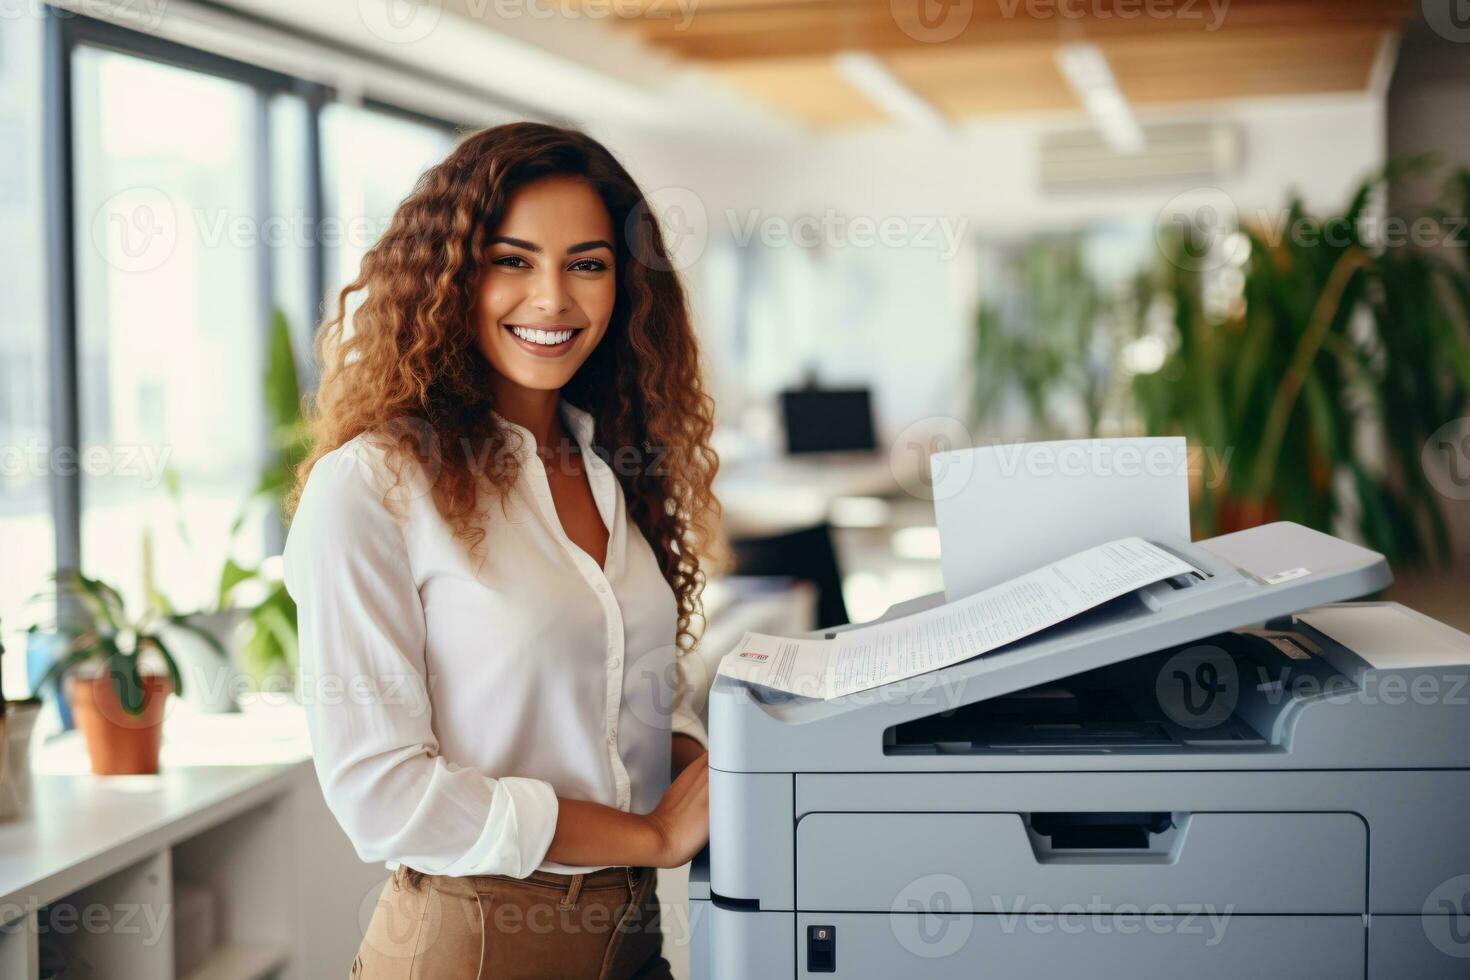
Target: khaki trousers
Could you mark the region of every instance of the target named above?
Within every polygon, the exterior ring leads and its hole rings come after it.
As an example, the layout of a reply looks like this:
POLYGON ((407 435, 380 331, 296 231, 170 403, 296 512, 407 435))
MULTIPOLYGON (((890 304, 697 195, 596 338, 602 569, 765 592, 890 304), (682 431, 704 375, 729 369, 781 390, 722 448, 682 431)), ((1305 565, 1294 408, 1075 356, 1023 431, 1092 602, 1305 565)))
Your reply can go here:
POLYGON ((655 869, 618 867, 585 874, 568 875, 537 871, 523 879, 497 875, 459 877, 426 875, 417 887, 411 886, 399 868, 385 884, 351 970, 351 980, 509 980, 515 978, 585 978, 595 980, 671 980, 669 964, 661 954, 662 941, 655 869))

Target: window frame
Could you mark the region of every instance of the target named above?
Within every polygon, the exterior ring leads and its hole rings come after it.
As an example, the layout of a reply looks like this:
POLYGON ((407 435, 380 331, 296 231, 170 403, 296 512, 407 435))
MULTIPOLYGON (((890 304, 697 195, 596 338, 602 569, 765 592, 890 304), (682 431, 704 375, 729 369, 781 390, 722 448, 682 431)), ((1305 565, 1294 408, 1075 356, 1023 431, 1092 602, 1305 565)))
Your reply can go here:
MULTIPOLYGON (((47 376, 50 389, 47 426, 54 459, 65 453, 75 460, 81 451, 80 418, 78 276, 74 108, 74 52, 84 45, 243 83, 253 90, 258 137, 252 150, 253 194, 259 213, 268 213, 276 191, 271 161, 269 114, 273 96, 294 95, 305 102, 306 220, 314 225, 325 217, 321 116, 328 103, 343 101, 331 86, 281 73, 112 23, 47 5, 43 35, 41 139, 46 174, 44 216, 47 275, 47 376)), ((59 571, 79 571, 83 566, 82 517, 82 474, 79 467, 52 467, 49 478, 54 536, 54 566, 59 571)), ((257 337, 263 351, 269 339, 270 312, 275 305, 276 278, 269 248, 258 248, 253 282, 262 315, 257 337)), ((319 324, 325 302, 326 259, 324 246, 313 237, 307 242, 306 309, 314 311, 312 330, 319 324)), ((456 138, 470 126, 373 98, 362 98, 360 107, 414 121, 456 138)), ((279 527, 267 543, 276 551, 284 538, 279 527)))

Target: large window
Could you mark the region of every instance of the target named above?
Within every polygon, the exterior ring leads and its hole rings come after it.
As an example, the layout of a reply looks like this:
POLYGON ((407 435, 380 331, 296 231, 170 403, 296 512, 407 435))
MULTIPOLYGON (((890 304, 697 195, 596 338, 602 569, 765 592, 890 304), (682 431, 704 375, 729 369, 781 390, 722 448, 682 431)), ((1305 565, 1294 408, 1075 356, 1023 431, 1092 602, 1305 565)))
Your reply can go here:
POLYGON ((327 261, 327 318, 335 315, 337 293, 355 278, 363 255, 385 230, 399 203, 406 197, 423 171, 446 156, 455 143, 454 133, 373 109, 334 104, 325 107, 322 114, 323 185, 327 213, 322 235, 327 261))
MULTIPOLYGON (((254 195, 255 93, 243 84, 113 52, 81 46, 74 61, 75 181, 82 458, 83 570, 117 585, 126 597, 142 596, 143 538, 151 535, 157 587, 181 609, 203 608, 227 551, 229 527, 251 489, 263 451, 261 354, 266 312, 259 300, 257 253, 262 217, 254 195)), ((243 534, 244 547, 260 554, 259 527, 243 534)))
POLYGON ((252 563, 280 548, 278 517, 259 507, 234 531, 271 449, 263 379, 273 309, 282 310, 292 330, 299 368, 308 368, 312 335, 331 291, 354 278, 359 261, 421 172, 453 147, 456 129, 385 106, 338 106, 332 90, 70 13, 12 19, 0 33, 0 257, 8 274, 0 335, 0 617, 12 649, 25 646, 14 631, 45 613, 27 604, 63 555, 79 552, 82 571, 117 585, 133 607, 143 600, 145 555, 150 555, 155 586, 182 612, 210 605, 226 556, 252 563), (73 248, 49 222, 67 205, 68 190, 73 248), (72 299, 48 311, 50 294, 72 299))
MULTIPOLYGON (((0 33, 0 268, 5 269, 3 308, 0 312, 0 619, 8 649, 23 648, 18 632, 25 622, 25 599, 43 586, 54 560, 54 527, 51 513, 49 476, 53 461, 48 430, 45 245, 42 127, 42 23, 35 18, 8 19, 0 33)), ((7 663, 21 661, 19 655, 6 658, 7 663)))

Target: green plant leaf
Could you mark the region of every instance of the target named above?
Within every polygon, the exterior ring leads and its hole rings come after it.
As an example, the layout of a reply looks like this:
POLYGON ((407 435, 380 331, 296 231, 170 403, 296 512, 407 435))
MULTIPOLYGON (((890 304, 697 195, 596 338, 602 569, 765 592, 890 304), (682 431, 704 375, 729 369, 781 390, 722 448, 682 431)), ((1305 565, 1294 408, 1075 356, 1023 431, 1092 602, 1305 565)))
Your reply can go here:
MULTIPOLYGON (((149 638, 150 644, 157 649, 165 663, 175 694, 182 697, 184 693, 184 687, 181 674, 176 661, 171 651, 160 637, 154 636, 149 638)), ((209 640, 213 641, 213 645, 223 656, 223 650, 210 635, 209 640)), ((190 627, 192 624, 175 623, 175 625, 190 627)), ((191 627, 203 634, 197 627, 191 627)))
POLYGON ((138 657, 115 651, 107 660, 107 672, 119 701, 125 711, 135 716, 141 715, 144 705, 145 688, 138 668, 138 657))

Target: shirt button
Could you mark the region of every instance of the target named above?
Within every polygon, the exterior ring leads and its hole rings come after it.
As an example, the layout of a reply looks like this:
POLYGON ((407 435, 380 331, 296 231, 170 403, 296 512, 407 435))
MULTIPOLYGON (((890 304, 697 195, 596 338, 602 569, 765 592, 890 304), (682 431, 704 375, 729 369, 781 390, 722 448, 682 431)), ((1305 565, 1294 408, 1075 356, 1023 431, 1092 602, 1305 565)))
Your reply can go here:
POLYGON ((617 669, 620 665, 620 658, 615 657, 610 660, 609 665, 610 669, 617 669))
POLYGON ((605 594, 607 591, 607 586, 603 583, 598 583, 596 587, 596 591, 600 594, 605 594))

